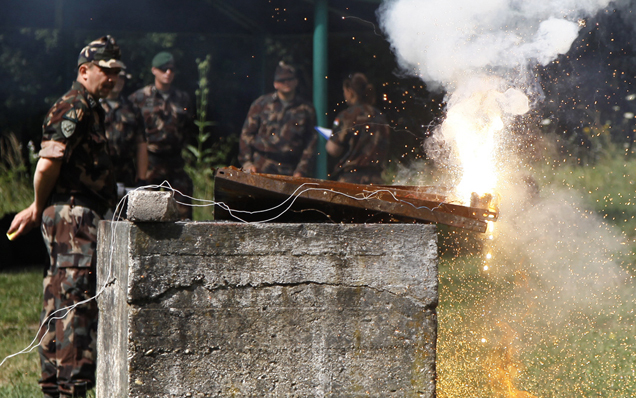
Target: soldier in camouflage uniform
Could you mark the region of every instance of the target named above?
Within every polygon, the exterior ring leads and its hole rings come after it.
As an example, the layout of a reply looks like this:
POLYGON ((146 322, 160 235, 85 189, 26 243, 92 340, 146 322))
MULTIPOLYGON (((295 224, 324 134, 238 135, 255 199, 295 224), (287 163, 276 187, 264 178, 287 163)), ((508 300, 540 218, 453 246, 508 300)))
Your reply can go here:
POLYGON ((336 157, 336 165, 328 178, 339 181, 363 184, 383 184, 381 175, 388 157, 389 141, 389 128, 386 118, 372 105, 375 101, 375 91, 363 73, 357 73, 344 80, 343 87, 344 96, 349 107, 338 114, 334 121, 333 134, 327 143, 326 149, 330 155, 336 157))
MULTIPOLYGON (((174 57, 169 52, 160 52, 153 58, 151 71, 155 77, 154 83, 138 90, 129 97, 130 102, 139 110, 143 119, 148 146, 148 171, 146 179, 150 184, 161 184, 166 179, 172 187, 187 196, 193 196, 193 182, 184 169, 185 162, 181 154, 183 148, 192 138, 194 131, 194 114, 190 104, 190 99, 187 93, 176 89, 171 85, 174 79, 175 67, 174 57)), ((192 218, 192 207, 179 205, 181 219, 192 218)), ((175 198, 178 202, 191 203, 190 199, 175 193, 175 198)))
POLYGON ((44 240, 50 255, 50 264, 44 279, 44 301, 42 320, 40 353, 42 374, 39 382, 45 397, 86 397, 86 391, 95 385, 95 357, 97 322, 97 306, 95 300, 84 301, 94 296, 96 291, 96 246, 98 221, 114 206, 116 198, 116 187, 103 124, 103 111, 98 100, 108 95, 115 83, 117 75, 124 66, 120 59, 120 51, 113 37, 106 36, 92 42, 79 53, 77 78, 70 90, 53 105, 44 121, 42 145, 34 177, 35 200, 29 207, 16 215, 8 232, 14 238, 41 224, 44 240), (78 305, 67 313, 59 310, 71 305, 78 305))
POLYGON ((146 185, 146 177, 148 165, 148 156, 144 125, 141 116, 127 99, 121 93, 124 87, 127 76, 123 70, 118 76, 115 86, 107 98, 99 99, 105 113, 105 130, 109 143, 111 159, 113 163, 116 181, 127 187, 132 187, 146 185))
POLYGON ((276 68, 274 82, 275 92, 260 97, 251 105, 241 133, 239 159, 244 170, 262 173, 311 177, 314 172, 317 141, 317 134, 314 128, 316 123, 315 111, 313 105, 296 94, 296 88, 298 83, 295 68, 282 62, 276 68))

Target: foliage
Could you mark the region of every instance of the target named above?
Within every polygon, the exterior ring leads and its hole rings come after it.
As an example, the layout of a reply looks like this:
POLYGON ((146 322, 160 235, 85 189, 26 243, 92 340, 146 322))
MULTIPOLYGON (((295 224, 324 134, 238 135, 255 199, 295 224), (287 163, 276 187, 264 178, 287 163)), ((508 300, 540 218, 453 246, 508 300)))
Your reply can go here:
MULTIPOLYGON (((194 187, 194 197, 210 200, 214 197, 214 168, 221 167, 227 164, 228 156, 236 142, 236 136, 222 137, 217 141, 210 145, 209 140, 211 136, 210 127, 217 123, 208 120, 208 105, 209 85, 208 74, 210 70, 211 56, 207 55, 204 60, 196 59, 199 75, 199 86, 195 93, 197 103, 195 124, 198 129, 198 134, 195 138, 197 146, 187 145, 183 152, 183 156, 187 160, 186 169, 193 181, 194 187)), ((213 206, 205 207, 195 207, 193 216, 195 220, 213 220, 213 206)))
POLYGON ((219 155, 213 152, 212 148, 206 147, 206 144, 211 135, 208 129, 216 123, 207 120, 208 100, 209 91, 208 84, 208 75, 210 67, 210 54, 203 61, 199 59, 196 60, 198 66, 199 76, 199 88, 195 91, 196 99, 196 119, 194 122, 198 129, 198 134, 196 137, 197 146, 187 145, 183 152, 183 157, 190 161, 195 170, 202 171, 208 175, 212 174, 211 165, 217 158, 213 155, 219 155))
POLYGON ((33 199, 33 190, 30 179, 31 174, 27 172, 26 163, 22 157, 17 138, 13 135, 0 137, 0 159, 2 159, 2 163, 0 163, 0 216, 12 212, 17 212, 29 206, 33 199))
POLYGON ((608 139, 609 135, 599 131, 594 145, 597 149, 594 158, 589 158, 586 166, 581 165, 580 158, 568 157, 561 158, 548 154, 546 161, 535 166, 535 174, 542 185, 556 184, 565 186, 577 192, 590 209, 602 215, 606 221, 617 226, 631 239, 636 239, 636 157, 629 157, 622 146, 612 142, 608 139))

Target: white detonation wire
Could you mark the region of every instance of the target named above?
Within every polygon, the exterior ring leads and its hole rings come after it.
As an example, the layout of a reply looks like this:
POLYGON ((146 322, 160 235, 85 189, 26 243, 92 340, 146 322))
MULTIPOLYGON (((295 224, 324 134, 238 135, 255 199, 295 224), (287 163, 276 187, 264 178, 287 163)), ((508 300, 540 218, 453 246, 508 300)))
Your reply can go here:
POLYGON ((123 204, 130 192, 148 189, 167 189, 194 201, 203 202, 203 204, 192 204, 176 201, 181 205, 193 207, 207 207, 217 205, 226 211, 236 220, 246 223, 264 223, 275 220, 289 211, 295 202, 303 193, 311 191, 324 191, 343 196, 358 201, 372 199, 383 193, 389 193, 397 202, 412 206, 415 210, 426 209, 432 211, 439 207, 443 202, 433 208, 425 206, 417 206, 407 201, 397 198, 395 194, 388 189, 380 189, 373 191, 365 191, 356 196, 325 188, 304 186, 317 186, 317 183, 303 183, 289 196, 279 204, 268 209, 252 211, 231 209, 226 203, 196 198, 186 195, 171 187, 167 180, 159 185, 149 185, 136 188, 125 195, 118 203, 111 219, 111 223, 114 227, 111 233, 111 240, 109 257, 108 272, 104 283, 94 296, 69 306, 56 310, 43 320, 35 337, 29 345, 21 351, 7 356, 0 363, 0 368, 9 359, 19 355, 29 353, 39 347, 50 330, 50 323, 65 318, 69 312, 80 306, 98 298, 115 280, 111 279, 114 254, 116 232, 118 223, 113 222, 120 219, 123 211, 123 204), (247 221, 236 215, 240 213, 252 215, 274 211, 285 206, 280 213, 268 219, 259 221, 247 221), (38 342, 38 336, 46 324, 47 328, 38 342))

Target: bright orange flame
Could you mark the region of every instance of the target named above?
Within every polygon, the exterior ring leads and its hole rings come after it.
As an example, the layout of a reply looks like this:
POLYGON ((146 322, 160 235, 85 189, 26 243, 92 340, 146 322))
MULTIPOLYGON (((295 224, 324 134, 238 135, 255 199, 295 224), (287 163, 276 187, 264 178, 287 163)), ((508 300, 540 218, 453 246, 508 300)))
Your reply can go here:
POLYGON ((504 334, 496 349, 491 352, 489 360, 491 379, 491 383, 494 389, 498 391, 504 396, 508 398, 537 398, 533 394, 517 389, 516 385, 521 366, 520 362, 515 359, 517 355, 514 348, 514 340, 516 340, 517 334, 506 322, 498 322, 497 325, 504 334))

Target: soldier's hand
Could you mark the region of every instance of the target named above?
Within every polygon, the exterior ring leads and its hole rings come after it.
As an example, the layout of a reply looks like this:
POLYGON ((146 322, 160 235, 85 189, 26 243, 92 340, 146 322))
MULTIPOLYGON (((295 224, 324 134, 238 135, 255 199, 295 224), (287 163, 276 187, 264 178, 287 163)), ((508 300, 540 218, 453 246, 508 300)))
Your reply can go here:
POLYGON ((34 202, 33 204, 19 213, 15 216, 7 233, 7 237, 12 240, 24 234, 28 233, 31 229, 40 224, 41 220, 41 214, 37 211, 34 202))
POLYGON ((257 171, 255 166, 249 163, 247 163, 242 166, 244 167, 242 167, 245 172, 252 173, 256 173, 257 171))

